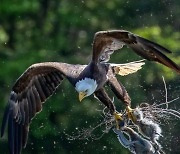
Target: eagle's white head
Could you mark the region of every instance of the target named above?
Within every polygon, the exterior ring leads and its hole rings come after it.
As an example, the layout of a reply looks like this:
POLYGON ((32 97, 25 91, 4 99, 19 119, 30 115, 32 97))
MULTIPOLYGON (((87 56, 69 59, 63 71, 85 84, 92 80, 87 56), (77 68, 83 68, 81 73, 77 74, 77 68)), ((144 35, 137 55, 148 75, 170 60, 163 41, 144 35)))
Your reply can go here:
POLYGON ((88 78, 85 78, 81 80, 76 83, 75 86, 76 91, 79 93, 79 100, 82 101, 82 99, 94 93, 97 87, 97 83, 96 80, 88 78))

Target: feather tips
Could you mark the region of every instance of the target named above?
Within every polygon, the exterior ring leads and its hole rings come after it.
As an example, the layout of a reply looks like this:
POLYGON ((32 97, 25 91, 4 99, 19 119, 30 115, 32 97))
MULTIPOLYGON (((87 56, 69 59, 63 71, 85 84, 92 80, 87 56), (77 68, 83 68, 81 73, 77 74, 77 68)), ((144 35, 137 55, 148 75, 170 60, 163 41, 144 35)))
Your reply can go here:
POLYGON ((172 52, 158 44, 136 35, 130 32, 123 30, 113 30, 111 31, 102 31, 95 34, 93 45, 93 52, 92 61, 95 63, 101 62, 105 62, 109 61, 110 57, 111 54, 115 51, 122 48, 124 44, 131 48, 134 51, 139 55, 144 58, 148 60, 155 61, 160 63, 174 70, 179 73, 180 73, 180 67, 176 64, 164 54, 163 55, 164 52, 168 53, 172 52))
POLYGON ((110 64, 112 67, 116 75, 117 74, 123 76, 125 76, 136 72, 141 69, 144 64, 145 64, 144 60, 139 60, 141 61, 136 61, 124 64, 110 64))

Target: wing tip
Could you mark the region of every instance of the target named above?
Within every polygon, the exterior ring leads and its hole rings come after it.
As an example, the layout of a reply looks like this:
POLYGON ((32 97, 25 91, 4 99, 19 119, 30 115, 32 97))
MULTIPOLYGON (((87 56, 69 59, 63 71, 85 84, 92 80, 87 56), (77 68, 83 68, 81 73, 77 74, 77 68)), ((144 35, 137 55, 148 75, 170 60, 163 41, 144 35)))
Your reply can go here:
POLYGON ((140 36, 137 36, 139 40, 144 42, 145 44, 154 48, 157 50, 159 50, 161 52, 171 53, 173 52, 159 44, 149 40, 140 36))
POLYGON ((2 122, 1 129, 1 139, 4 135, 4 133, 7 123, 7 122, 9 118, 9 105, 7 105, 5 110, 2 122))

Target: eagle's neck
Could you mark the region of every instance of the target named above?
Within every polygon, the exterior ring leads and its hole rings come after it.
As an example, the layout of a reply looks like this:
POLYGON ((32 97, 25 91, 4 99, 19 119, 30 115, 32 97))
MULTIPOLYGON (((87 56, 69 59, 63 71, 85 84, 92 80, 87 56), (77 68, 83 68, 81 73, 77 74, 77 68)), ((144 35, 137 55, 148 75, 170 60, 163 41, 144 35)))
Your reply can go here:
POLYGON ((94 93, 97 87, 97 83, 96 80, 89 78, 85 78, 83 79, 78 81, 75 85, 75 89, 79 92, 86 92, 87 93, 87 97, 88 96, 94 93))

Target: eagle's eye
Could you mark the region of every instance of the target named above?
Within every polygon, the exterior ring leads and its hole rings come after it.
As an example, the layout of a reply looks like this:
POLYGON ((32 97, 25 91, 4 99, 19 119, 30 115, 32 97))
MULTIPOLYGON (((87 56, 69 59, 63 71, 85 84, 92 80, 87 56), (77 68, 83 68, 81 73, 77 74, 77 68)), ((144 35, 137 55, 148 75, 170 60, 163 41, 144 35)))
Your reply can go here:
POLYGON ((83 92, 86 93, 86 96, 89 92, 89 90, 87 89, 83 92))

